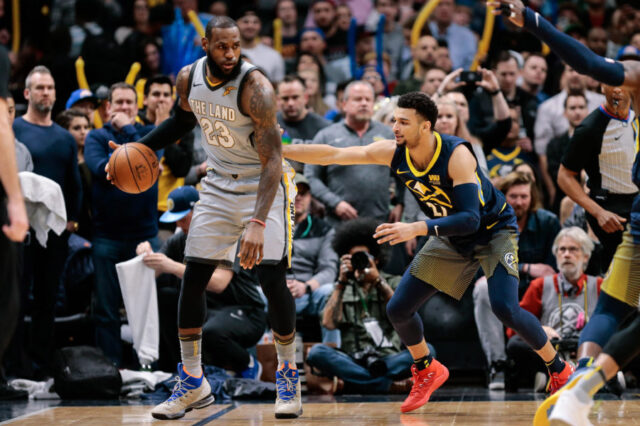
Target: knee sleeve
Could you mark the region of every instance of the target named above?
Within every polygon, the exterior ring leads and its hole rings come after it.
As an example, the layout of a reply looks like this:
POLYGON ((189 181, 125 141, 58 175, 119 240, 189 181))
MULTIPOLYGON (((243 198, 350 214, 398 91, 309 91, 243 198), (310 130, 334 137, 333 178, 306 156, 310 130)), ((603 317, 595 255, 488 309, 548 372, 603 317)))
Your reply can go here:
POLYGON ((188 261, 183 278, 178 305, 178 328, 201 328, 204 323, 206 315, 206 299, 205 290, 210 279, 215 269, 214 265, 188 261))
POLYGON ((402 278, 392 297, 387 304, 386 310, 388 318, 404 344, 408 346, 412 346, 421 342, 424 338, 424 333, 422 321, 417 312, 417 311, 437 290, 432 286, 411 275, 409 267, 402 278))
POLYGON ((295 301, 286 284, 286 278, 287 260, 283 259, 278 265, 262 265, 257 267, 260 283, 268 302, 268 315, 272 330, 277 334, 281 336, 285 336, 290 334, 295 330, 296 308, 295 301))
POLYGON ((492 309, 496 316, 507 326, 513 329, 535 350, 542 348, 547 341, 547 337, 539 321, 534 315, 520 307, 518 300, 518 279, 507 273, 506 269, 500 264, 495 268, 493 276, 488 279, 489 296, 492 309))
POLYGON ((602 347, 604 347, 623 321, 632 313, 635 311, 635 308, 609 295, 601 290, 596 307, 593 314, 580 335, 579 342, 580 345, 586 342, 593 342, 602 347))

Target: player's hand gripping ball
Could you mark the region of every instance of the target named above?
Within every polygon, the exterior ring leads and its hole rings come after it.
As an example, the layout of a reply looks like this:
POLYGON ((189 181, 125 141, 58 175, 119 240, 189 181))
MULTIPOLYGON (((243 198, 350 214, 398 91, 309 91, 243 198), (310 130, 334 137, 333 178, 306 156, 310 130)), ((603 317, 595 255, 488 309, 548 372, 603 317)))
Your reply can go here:
POLYGON ((145 191, 152 187, 158 178, 160 172, 158 159, 154 151, 150 148, 140 143, 133 142, 121 145, 117 147, 110 157, 107 170, 110 180, 117 188, 126 193, 137 194, 145 191))

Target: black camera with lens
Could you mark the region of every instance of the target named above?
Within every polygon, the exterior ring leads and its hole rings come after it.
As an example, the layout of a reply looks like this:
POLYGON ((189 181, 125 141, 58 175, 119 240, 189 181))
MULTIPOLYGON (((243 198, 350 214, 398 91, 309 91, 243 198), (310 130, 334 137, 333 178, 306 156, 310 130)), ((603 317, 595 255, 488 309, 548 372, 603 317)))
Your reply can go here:
POLYGON ((362 272, 369 267, 370 263, 370 259, 372 258, 370 254, 364 251, 354 252, 351 258, 351 264, 354 271, 358 271, 362 272))
POLYGON ((354 360, 360 365, 368 370, 373 377, 378 377, 386 375, 387 371, 388 371, 386 363, 379 356, 374 348, 370 347, 362 351, 358 352, 351 355, 354 360))

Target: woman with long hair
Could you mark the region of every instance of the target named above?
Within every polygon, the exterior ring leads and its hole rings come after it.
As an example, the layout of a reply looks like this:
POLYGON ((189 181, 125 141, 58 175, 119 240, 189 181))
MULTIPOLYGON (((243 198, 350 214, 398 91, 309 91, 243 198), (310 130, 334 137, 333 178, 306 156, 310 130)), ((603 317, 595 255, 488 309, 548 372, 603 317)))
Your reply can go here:
POLYGON ((62 127, 71 133, 75 140, 77 145, 78 165, 81 178, 83 194, 82 205, 78 222, 78 234, 83 237, 90 240, 92 227, 91 210, 92 175, 84 160, 84 149, 86 137, 91 129, 91 124, 88 116, 77 110, 69 109, 60 113, 56 118, 56 122, 62 127))

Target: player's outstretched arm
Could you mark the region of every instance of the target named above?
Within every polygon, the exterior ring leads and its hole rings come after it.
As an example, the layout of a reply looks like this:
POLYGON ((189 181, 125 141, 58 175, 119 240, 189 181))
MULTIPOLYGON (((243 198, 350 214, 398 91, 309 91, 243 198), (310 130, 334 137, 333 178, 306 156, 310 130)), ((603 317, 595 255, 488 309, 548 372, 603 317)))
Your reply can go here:
POLYGON ((596 54, 573 38, 559 31, 545 19, 536 12, 524 6, 520 0, 502 0, 500 1, 489 1, 487 5, 495 7, 494 14, 502 14, 515 24, 526 29, 548 45, 556 54, 578 72, 592 77, 599 81, 611 86, 629 86, 638 84, 640 80, 640 74, 637 66, 629 67, 613 60, 604 58, 596 54))
POLYGON ((189 86, 189 76, 193 63, 182 68, 179 73, 176 82, 176 90, 178 97, 177 105, 173 109, 173 114, 141 139, 138 142, 146 145, 155 151, 166 147, 174 143, 189 133, 196 126, 197 122, 188 102, 189 86))
POLYGON ((242 238, 239 254, 240 264, 245 268, 251 268, 262 260, 264 239, 263 231, 266 220, 282 177, 282 143, 276 117, 277 105, 275 93, 269 80, 259 71, 254 71, 249 73, 244 83, 241 102, 242 109, 251 117, 254 127, 255 147, 260 159, 262 168, 257 192, 257 196, 253 219, 260 222, 251 222, 242 238))
POLYGON ((285 158, 308 164, 328 165, 332 164, 343 165, 368 164, 373 164, 389 166, 393 157, 396 147, 395 141, 391 140, 381 140, 365 146, 358 146, 343 148, 337 148, 329 145, 321 144, 307 144, 287 145, 283 146, 283 154, 285 158))

